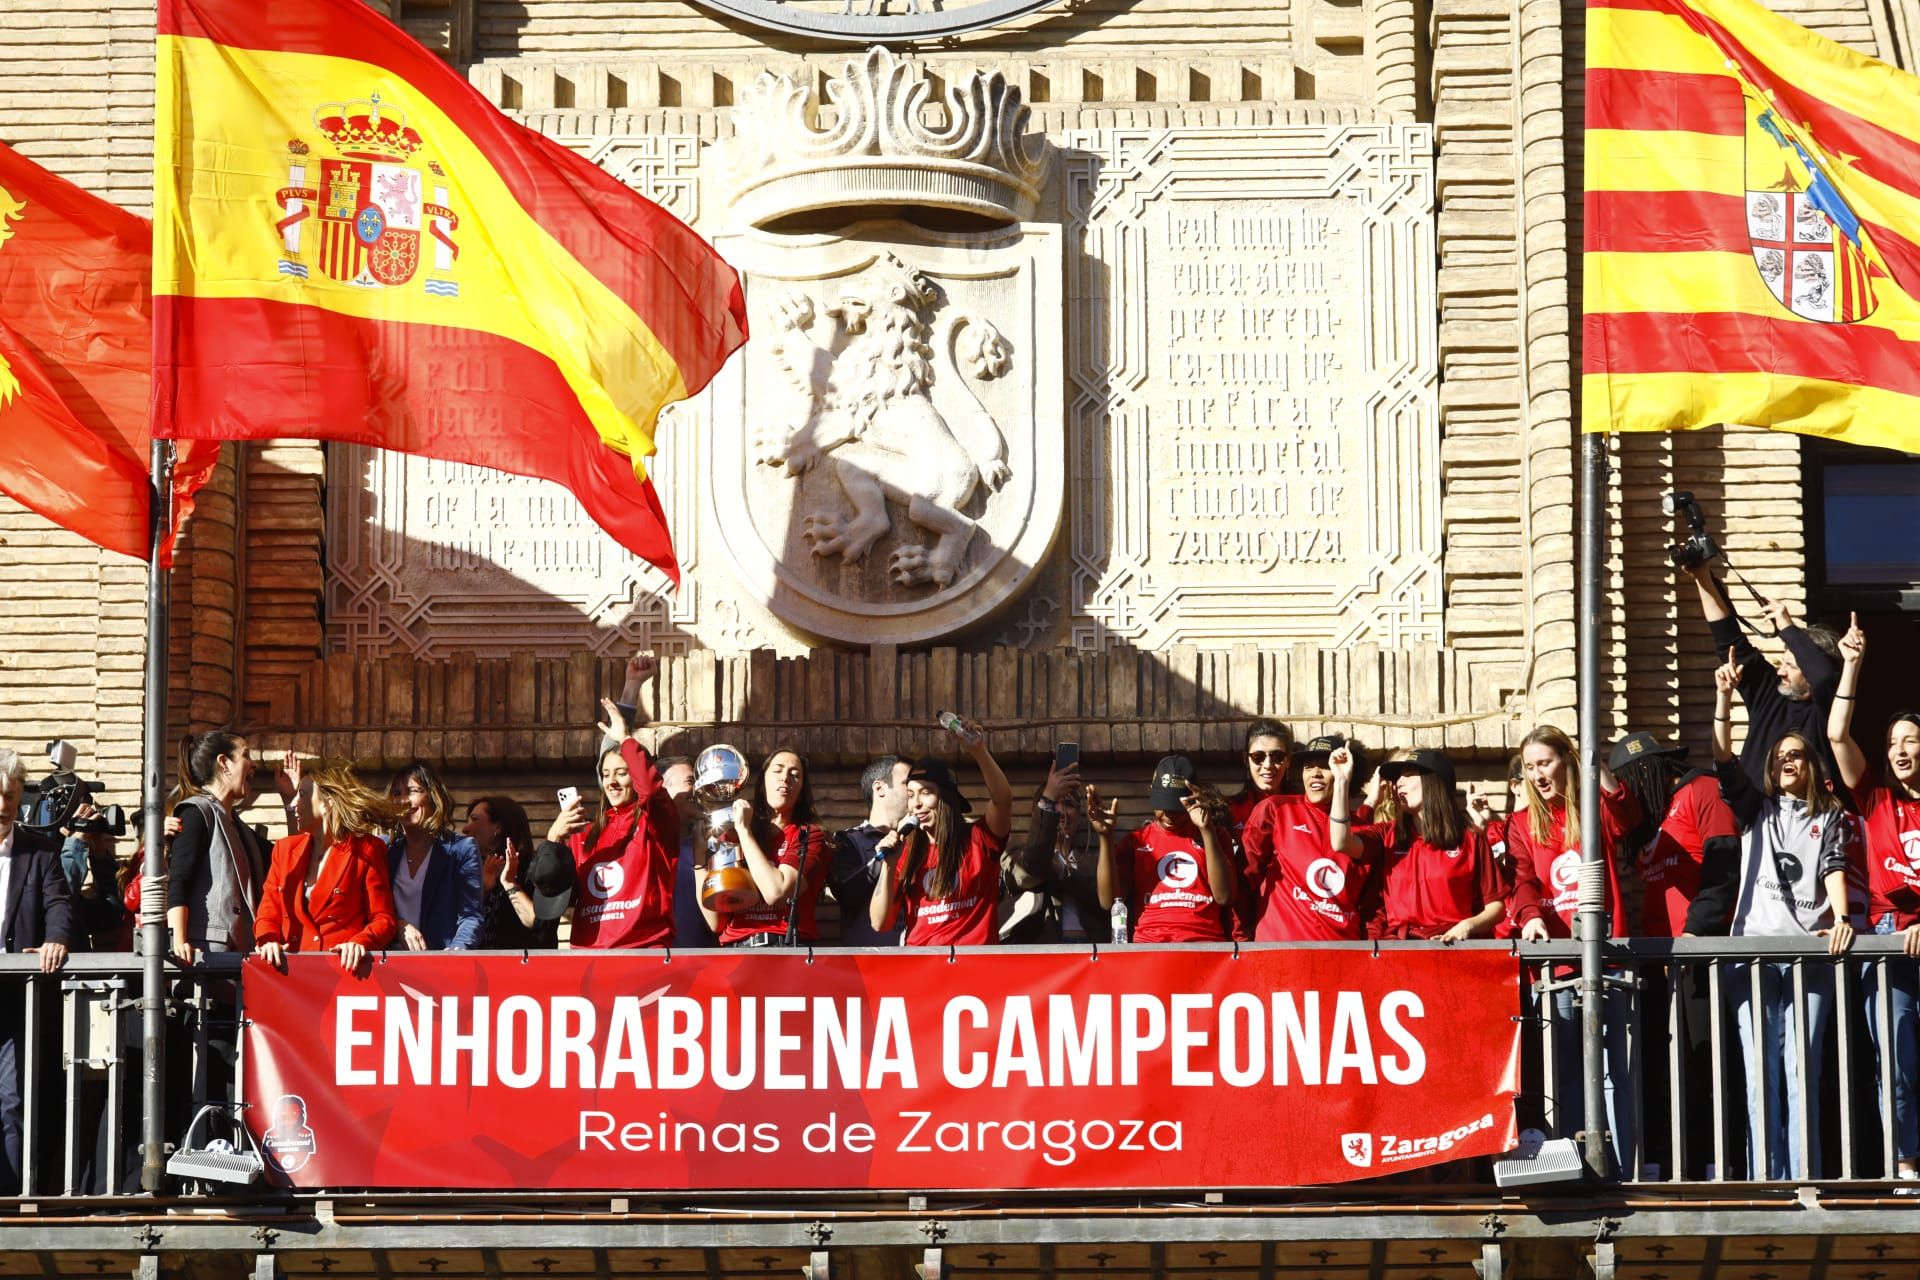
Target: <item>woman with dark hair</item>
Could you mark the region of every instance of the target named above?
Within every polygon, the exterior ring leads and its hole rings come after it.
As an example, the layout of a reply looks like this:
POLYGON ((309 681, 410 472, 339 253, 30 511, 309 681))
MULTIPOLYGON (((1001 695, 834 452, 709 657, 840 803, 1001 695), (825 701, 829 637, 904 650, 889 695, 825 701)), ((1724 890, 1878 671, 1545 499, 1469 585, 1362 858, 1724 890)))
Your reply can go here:
POLYGON ((1514 863, 1507 840, 1508 825, 1515 815, 1524 812, 1524 790, 1528 787, 1521 754, 1515 753, 1509 757, 1507 772, 1508 799, 1504 814, 1496 814, 1490 796, 1475 789, 1467 798, 1467 817, 1484 838, 1501 876, 1504 912, 1490 933, 1493 938, 1503 940, 1518 936, 1520 926, 1515 918, 1515 884, 1514 863))
POLYGON ((1244 828, 1241 869, 1252 907, 1255 939, 1262 941, 1358 940, 1363 937, 1362 900, 1370 866, 1379 856, 1378 841, 1355 829, 1350 806, 1356 761, 1351 747, 1343 744, 1328 754, 1333 784, 1325 810, 1303 795, 1274 794, 1257 805, 1244 828))
MULTIPOLYGON (((674 899, 681 817, 653 756, 634 736, 621 707, 607 698, 600 701, 607 720, 598 727, 615 745, 602 753, 599 762, 602 802, 598 816, 589 824, 579 798, 561 810, 549 831, 549 842, 565 844, 574 873, 575 889, 570 944, 573 948, 614 949, 669 947, 674 937, 674 899)), ((534 913, 534 903, 526 901, 520 919, 534 913)), ((537 856, 550 857, 553 851, 544 844, 537 856)))
POLYGON ((1047 780, 1036 789, 1031 816, 1022 848, 1007 855, 1006 891, 1012 895, 998 927, 999 941, 1019 945, 1111 941, 1110 918, 1101 904, 1097 880, 1099 839, 1087 808, 1087 786, 1081 781, 1077 764, 1062 765, 1051 763, 1047 780))
POLYGON ((702 902, 702 913, 721 947, 760 947, 815 944, 818 937, 816 917, 818 899, 828 877, 828 833, 818 824, 807 761, 798 751, 783 747, 772 752, 755 779, 753 799, 737 798, 732 809, 739 847, 760 902, 735 911, 715 911, 702 902))
POLYGON ((480 857, 472 840, 453 830, 454 803, 444 784, 426 764, 414 761, 400 770, 390 784, 389 797, 399 808, 398 829, 389 842, 389 877, 403 943, 411 951, 472 949, 479 944, 482 902, 480 857))
POLYGON ((1246 782, 1228 802, 1233 834, 1237 839, 1253 810, 1268 797, 1279 794, 1286 778, 1294 745, 1292 735, 1286 726, 1272 719, 1258 719, 1250 726, 1245 737, 1244 757, 1247 774, 1246 782))
MULTIPOLYGON (((1514 915, 1523 940, 1571 939, 1583 870, 1576 756, 1573 742, 1558 728, 1540 725, 1522 740, 1523 806, 1507 819, 1507 847, 1514 860, 1514 915)), ((1614 1170, 1630 1175, 1625 1160, 1634 1147, 1633 1081, 1628 1030, 1631 1006, 1623 988, 1609 985, 1602 999, 1606 1121, 1614 1170)), ((1585 1125, 1581 1043, 1572 986, 1552 991, 1552 1013, 1557 1029, 1551 1076, 1555 1117, 1562 1136, 1570 1136, 1585 1125)), ((1616 870, 1623 841, 1640 816, 1634 799, 1605 766, 1600 768, 1603 902, 1614 938, 1625 935, 1616 870)))
POLYGON ((896 908, 905 916, 905 946, 984 945, 992 941, 1002 873, 1001 857, 1011 827, 1012 789, 989 749, 983 729, 968 719, 957 735, 988 786, 988 809, 980 822, 968 822, 964 815, 971 809, 949 765, 931 756, 916 763, 908 774, 908 812, 919 824, 904 840, 897 830, 877 846, 888 853, 904 848, 899 858, 887 857, 870 904, 871 923, 878 931, 892 927, 896 908))
POLYGON ((1394 822, 1373 828, 1386 849, 1385 923, 1382 936, 1401 939, 1436 939, 1446 944, 1487 935, 1505 910, 1501 876, 1481 834, 1470 825, 1458 793, 1453 765, 1443 751, 1420 749, 1381 766, 1380 775, 1393 786, 1396 798, 1394 822))
MULTIPOLYGON (((1731 708, 1741 671, 1731 656, 1717 671, 1713 748, 1719 785, 1740 829, 1737 856, 1711 857, 1687 921, 1688 933, 1739 936, 1824 936, 1831 955, 1841 955, 1852 942, 1845 878, 1853 824, 1829 784, 1820 755, 1804 731, 1782 731, 1766 757, 1764 793, 1756 790, 1732 750, 1731 708)), ((1761 962, 1758 1002, 1748 964, 1728 965, 1721 984, 1735 1015, 1748 1084, 1747 1178, 1816 1178, 1820 1169, 1819 1103, 1827 1026, 1832 1019, 1833 969, 1816 963, 1801 967, 1806 1025, 1799 1027, 1793 963, 1761 962), (1758 1138, 1765 1133, 1765 1170, 1760 1167, 1758 1138), (1805 1092, 1796 1082, 1804 1072, 1805 1092)))
POLYGON ((254 941, 254 918, 267 868, 267 851, 255 831, 235 817, 247 798, 254 763, 246 737, 225 728, 185 737, 179 743, 179 787, 185 794, 174 813, 182 824, 169 849, 167 911, 172 953, 183 964, 194 964, 204 952, 251 951, 254 941))
POLYGON ((480 948, 491 950, 550 950, 558 947, 558 914, 544 920, 525 881, 537 856, 525 807, 509 797, 495 794, 481 797, 470 804, 462 834, 473 840, 481 857, 483 901, 480 948))
POLYGON ((1134 831, 1116 856, 1112 832, 1115 807, 1102 811, 1090 806, 1100 843, 1098 884, 1102 909, 1110 909, 1115 900, 1126 903, 1132 941, 1139 943, 1219 942, 1227 939, 1225 908, 1232 902, 1237 878, 1232 865, 1228 807, 1217 794, 1199 783, 1190 759, 1169 755, 1156 765, 1148 795, 1154 816, 1134 831))
POLYGON ((255 953, 277 967, 283 967, 286 952, 334 951, 346 971, 353 972, 369 952, 385 949, 399 930, 390 889, 385 844, 378 834, 401 821, 400 805, 365 786, 346 763, 330 762, 307 765, 301 772, 312 785, 309 828, 275 843, 255 927, 255 953))
MULTIPOLYGON (((1863 825, 1868 872, 1868 926, 1878 935, 1900 934, 1905 957, 1920 957, 1920 712, 1898 711, 1886 726, 1884 773, 1876 774, 1850 732, 1851 716, 1867 643, 1856 617, 1839 643, 1843 667, 1827 730, 1841 781, 1852 796, 1863 825)), ((1866 976, 1868 1023, 1883 1068, 1874 1079, 1892 1078, 1893 1145, 1898 1179, 1920 1179, 1920 968, 1888 959, 1883 964, 1888 986, 1890 1033, 1881 1026, 1880 1003, 1871 975, 1866 976)))

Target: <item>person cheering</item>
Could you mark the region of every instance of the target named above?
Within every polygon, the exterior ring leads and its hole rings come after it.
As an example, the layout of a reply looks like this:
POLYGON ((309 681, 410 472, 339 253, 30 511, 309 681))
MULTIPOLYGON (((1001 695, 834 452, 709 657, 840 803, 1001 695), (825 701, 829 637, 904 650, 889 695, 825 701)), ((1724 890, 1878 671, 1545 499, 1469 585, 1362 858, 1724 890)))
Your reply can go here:
POLYGON ((1116 900, 1126 903, 1131 923, 1131 940, 1136 943, 1217 942, 1227 940, 1224 909, 1232 902, 1236 877, 1230 857, 1230 838, 1223 829, 1231 822, 1225 803, 1198 783, 1191 760, 1181 756, 1167 756, 1156 765, 1148 797, 1154 816, 1131 834, 1117 857, 1111 832, 1115 808, 1103 811, 1094 822, 1100 838, 1098 881, 1101 907, 1109 910, 1116 900))
POLYGON ((1302 795, 1274 794, 1258 804, 1247 821, 1242 840, 1242 872, 1249 887, 1256 916, 1254 935, 1260 941, 1359 940, 1363 935, 1360 905, 1367 867, 1380 855, 1377 841, 1354 831, 1350 806, 1355 764, 1353 750, 1345 744, 1329 753, 1333 782, 1326 811, 1302 795))
POLYGON ((1457 789, 1453 764, 1442 751, 1419 748, 1404 758, 1383 763, 1380 773, 1395 788, 1395 821, 1373 830, 1385 847, 1386 880, 1384 937, 1404 939, 1434 939, 1447 944, 1489 934, 1504 912, 1503 884, 1496 862, 1480 832, 1469 823, 1457 789))
POLYGON ((402 822, 399 804, 367 788, 345 763, 326 763, 305 767, 295 763, 288 769, 298 787, 303 776, 312 785, 309 828, 275 843, 255 922, 255 954, 283 969, 287 952, 333 951, 346 971, 356 971, 369 952, 387 948, 398 932, 385 846, 378 833, 402 822))
POLYGON ((889 855, 878 879, 870 906, 870 922, 876 931, 892 928, 897 910, 904 918, 906 946, 984 945, 992 941, 1002 875, 1002 857, 1010 830, 1013 797, 1010 784, 989 750, 985 733, 975 721, 963 721, 957 735, 988 786, 988 808, 981 822, 968 822, 964 816, 971 808, 946 762, 930 757, 918 761, 908 773, 908 813, 919 826, 904 838, 896 829, 879 846, 889 855))
POLYGON ((814 944, 818 940, 817 903, 829 874, 827 833, 818 823, 807 760, 796 750, 781 747, 772 753, 756 777, 754 799, 737 798, 733 805, 734 831, 758 900, 736 911, 715 910, 702 903, 702 910, 721 947, 767 947, 814 944))

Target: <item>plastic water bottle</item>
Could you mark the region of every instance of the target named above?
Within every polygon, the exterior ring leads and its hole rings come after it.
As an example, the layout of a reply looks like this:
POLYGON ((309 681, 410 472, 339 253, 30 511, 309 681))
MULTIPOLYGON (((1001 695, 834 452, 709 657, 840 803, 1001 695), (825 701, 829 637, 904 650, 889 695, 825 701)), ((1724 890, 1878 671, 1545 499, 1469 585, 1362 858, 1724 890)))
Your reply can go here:
POLYGON ((1110 916, 1112 939, 1114 944, 1125 944, 1130 942, 1128 909, 1124 901, 1116 899, 1112 906, 1110 916))

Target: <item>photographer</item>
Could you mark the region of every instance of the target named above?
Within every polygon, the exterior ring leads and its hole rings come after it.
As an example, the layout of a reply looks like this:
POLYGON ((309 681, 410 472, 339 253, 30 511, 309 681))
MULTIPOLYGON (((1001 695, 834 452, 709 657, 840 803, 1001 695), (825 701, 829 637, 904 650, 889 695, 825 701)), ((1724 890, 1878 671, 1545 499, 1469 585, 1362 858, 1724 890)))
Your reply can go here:
POLYGON ((74 947, 75 951, 104 952, 117 950, 127 914, 119 895, 115 837, 125 833, 125 816, 121 816, 119 833, 113 830, 108 814, 85 802, 76 809, 67 827, 59 861, 67 880, 74 909, 74 947))
MULTIPOLYGON (((11 750, 0 748, 0 883, 7 897, 0 915, 0 950, 10 953, 37 951, 42 972, 51 973, 64 966, 71 937, 71 902, 66 877, 62 874, 55 842, 19 823, 25 780, 24 762, 11 750)), ((24 1117, 23 1082, 28 1044, 23 984, 11 983, 0 986, 0 1195, 18 1195, 22 1186, 24 1117)))
POLYGON ((1835 766, 1826 735, 1827 721, 1841 670, 1837 636, 1825 627, 1797 625, 1784 602, 1764 601, 1765 614, 1786 651, 1777 665, 1770 664, 1748 640, 1725 587, 1714 575, 1707 560, 1684 566, 1695 581, 1703 614, 1710 627, 1716 654, 1730 654, 1739 675, 1737 690, 1748 712, 1748 729, 1738 760, 1755 787, 1764 787, 1769 770, 1770 749, 1782 733, 1792 730, 1803 734, 1815 748, 1828 777, 1835 776, 1835 766))

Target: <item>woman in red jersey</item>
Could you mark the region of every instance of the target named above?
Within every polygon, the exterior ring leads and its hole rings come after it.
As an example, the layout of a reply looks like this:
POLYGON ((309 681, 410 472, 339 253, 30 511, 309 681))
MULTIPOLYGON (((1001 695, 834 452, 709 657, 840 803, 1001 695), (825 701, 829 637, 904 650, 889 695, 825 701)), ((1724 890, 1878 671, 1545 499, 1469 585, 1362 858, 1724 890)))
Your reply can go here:
POLYGON ((1242 870, 1256 910, 1255 939, 1263 941, 1359 940, 1362 936, 1361 899, 1368 864, 1378 856, 1378 842, 1354 832, 1349 806, 1355 763, 1350 747, 1342 746, 1328 756, 1334 779, 1328 807, 1325 811, 1304 796, 1279 794, 1267 798, 1250 814, 1242 839, 1242 870))
MULTIPOLYGON (((1011 824, 1012 788, 989 750, 984 732, 974 721, 964 721, 959 740, 980 771, 988 791, 988 808, 981 822, 966 821, 970 806, 946 762, 930 757, 917 762, 908 774, 908 814, 918 825, 904 839, 897 830, 875 846, 887 852, 870 905, 870 923, 879 932, 893 928, 896 909, 905 916, 904 946, 984 945, 992 941, 1002 875, 1002 858, 1011 824)), ((1096 801, 1088 787, 1089 811, 1096 801)))
POLYGON ((1110 910, 1116 900, 1126 903, 1131 923, 1131 941, 1138 943, 1215 942, 1227 940, 1224 909, 1233 899, 1235 877, 1230 856, 1230 838, 1222 829, 1231 821, 1224 803, 1198 784, 1191 760, 1181 756, 1167 756, 1156 766, 1148 798, 1154 816, 1127 837, 1117 854, 1108 814, 1101 814, 1098 877, 1100 906, 1110 910))
POLYGON ((1288 772, 1294 740, 1286 726, 1274 720, 1262 719, 1254 722, 1247 732, 1244 753, 1247 782, 1228 802, 1231 816, 1232 834, 1238 836, 1254 809, 1269 796, 1279 794, 1288 772))
MULTIPOLYGON (((1523 808, 1508 819, 1507 840, 1515 865, 1515 912, 1523 941, 1570 938, 1578 905, 1582 858, 1574 745, 1560 729, 1541 725, 1522 739, 1523 808)), ((1624 1155, 1633 1149, 1627 998, 1624 990, 1610 985, 1603 999, 1606 1116, 1614 1167, 1625 1176, 1624 1155)), ((1577 1132, 1584 1123, 1581 1042, 1571 986, 1552 992, 1552 1009, 1557 1027, 1552 1075, 1557 1117, 1563 1137, 1577 1132)), ((1639 818, 1638 804, 1605 766, 1600 768, 1602 849, 1605 874, 1603 903, 1615 937, 1623 935, 1616 867, 1624 839, 1639 818)))
POLYGON ((1501 877, 1481 834, 1470 826, 1458 794, 1453 766, 1443 751, 1421 749, 1381 766, 1381 776, 1393 785, 1396 798, 1394 822, 1373 829, 1385 848, 1386 879, 1384 936, 1401 939, 1435 939, 1448 943, 1487 935, 1504 911, 1501 877))
POLYGON ((387 845, 380 833, 399 821, 400 807, 363 784, 347 764, 309 764, 300 772, 312 785, 311 821, 307 829, 275 843, 255 920, 255 953, 275 966, 283 966, 286 952, 334 951, 344 969, 352 972, 369 953, 389 946, 399 929, 389 882, 387 845))
POLYGON ((652 755, 633 736, 622 711, 611 699, 601 699, 607 721, 599 726, 603 734, 618 744, 601 756, 602 809, 599 818, 589 825, 578 800, 561 811, 550 829, 549 840, 566 845, 576 872, 569 946, 596 949, 665 947, 673 938, 673 895, 679 843, 679 816, 652 755))
MULTIPOLYGON (((1901 711, 1887 725, 1884 773, 1877 775, 1850 733, 1851 716, 1867 640, 1855 616, 1840 644, 1843 667, 1829 719, 1828 736, 1842 782, 1851 793, 1864 830, 1867 866, 1868 928, 1882 935, 1900 934, 1906 957, 1920 956, 1920 712, 1901 711)), ((1894 1145, 1897 1177, 1904 1180, 1920 1178, 1920 985, 1920 973, 1913 965, 1886 961, 1892 1036, 1881 1029, 1878 998, 1867 999, 1869 1029, 1883 1064, 1875 1082, 1890 1074, 1893 1082, 1894 1145), (1884 1060, 1890 1045, 1894 1060, 1889 1071, 1884 1060)), ((1862 984, 1870 998, 1875 989, 1870 973, 1862 984)))
POLYGON ((754 798, 734 801, 734 822, 743 858, 761 901, 738 911, 713 911, 703 903, 701 910, 721 947, 760 947, 813 944, 817 939, 816 908, 828 874, 828 837, 816 817, 808 763, 798 751, 783 747, 773 752, 757 777, 754 798))

